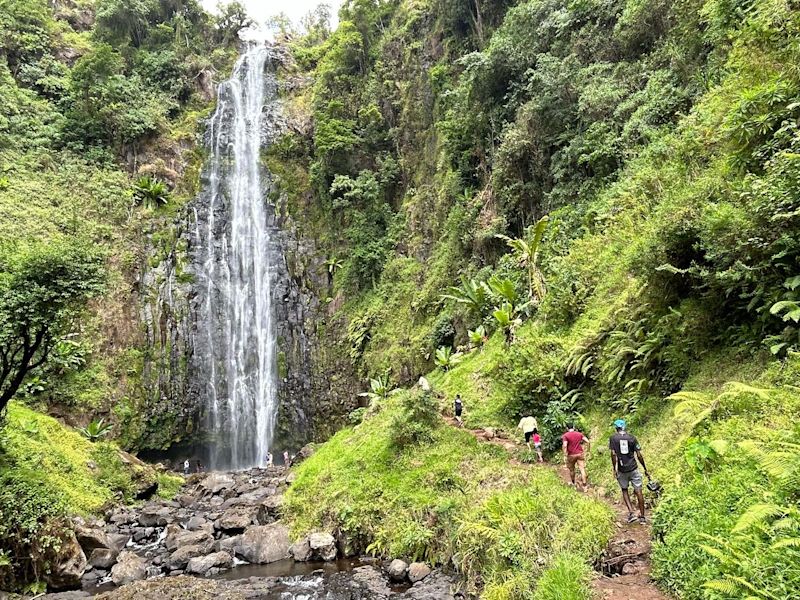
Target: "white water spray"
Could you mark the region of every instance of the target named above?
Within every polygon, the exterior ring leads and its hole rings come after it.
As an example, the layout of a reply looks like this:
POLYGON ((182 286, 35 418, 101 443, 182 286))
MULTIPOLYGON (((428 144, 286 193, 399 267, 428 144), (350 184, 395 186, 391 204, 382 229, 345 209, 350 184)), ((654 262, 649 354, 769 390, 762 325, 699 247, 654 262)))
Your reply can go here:
POLYGON ((205 382, 202 392, 207 414, 207 425, 216 449, 211 452, 209 467, 240 469, 263 465, 272 441, 278 407, 276 388, 276 339, 272 293, 271 255, 274 249, 260 163, 265 101, 275 101, 275 77, 265 74, 269 51, 266 47, 253 45, 238 59, 230 79, 219 85, 217 108, 210 122, 209 134, 211 155, 207 173, 207 186, 196 214, 197 268, 199 294, 196 341, 198 377, 205 382))

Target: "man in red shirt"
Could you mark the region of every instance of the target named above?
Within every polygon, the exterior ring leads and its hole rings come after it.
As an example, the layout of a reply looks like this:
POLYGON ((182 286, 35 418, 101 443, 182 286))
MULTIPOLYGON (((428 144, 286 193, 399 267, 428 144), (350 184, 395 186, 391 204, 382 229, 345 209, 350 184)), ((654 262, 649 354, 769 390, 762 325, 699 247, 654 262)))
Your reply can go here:
POLYGON ((588 487, 585 465, 584 443, 586 452, 590 451, 590 443, 583 433, 576 430, 573 424, 567 424, 568 431, 562 435, 562 446, 564 454, 565 463, 569 470, 572 485, 575 485, 575 476, 576 464, 580 471, 582 486, 584 490, 588 487))

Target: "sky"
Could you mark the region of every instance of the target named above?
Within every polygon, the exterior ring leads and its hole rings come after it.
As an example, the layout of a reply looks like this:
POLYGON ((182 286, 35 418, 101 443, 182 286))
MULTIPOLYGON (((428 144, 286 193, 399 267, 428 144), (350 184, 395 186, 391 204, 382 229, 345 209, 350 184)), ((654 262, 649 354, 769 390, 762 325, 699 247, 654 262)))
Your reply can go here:
MULTIPOLYGON (((252 18, 261 23, 270 17, 282 12, 286 14, 296 23, 307 13, 315 8, 323 0, 239 0, 247 9, 252 18)), ((324 0, 331 8, 335 27, 337 12, 343 0, 324 0)), ((202 0, 203 6, 208 10, 213 11, 217 4, 217 0, 202 0)))

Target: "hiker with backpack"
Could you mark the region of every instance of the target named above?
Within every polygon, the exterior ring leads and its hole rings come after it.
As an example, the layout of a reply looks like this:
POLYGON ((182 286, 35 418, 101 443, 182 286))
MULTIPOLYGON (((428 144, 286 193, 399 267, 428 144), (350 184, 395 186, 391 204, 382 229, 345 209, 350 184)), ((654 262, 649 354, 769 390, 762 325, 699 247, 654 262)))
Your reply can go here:
POLYGON ((622 418, 613 422, 617 432, 610 437, 609 444, 613 473, 621 489, 623 500, 629 512, 627 522, 632 523, 637 521, 629 494, 629 487, 632 483, 638 502, 639 512, 638 521, 642 524, 646 523, 645 510, 645 503, 642 489, 643 479, 638 467, 638 463, 643 467, 645 477, 651 479, 641 452, 641 447, 636 437, 626 431, 626 423, 622 418))

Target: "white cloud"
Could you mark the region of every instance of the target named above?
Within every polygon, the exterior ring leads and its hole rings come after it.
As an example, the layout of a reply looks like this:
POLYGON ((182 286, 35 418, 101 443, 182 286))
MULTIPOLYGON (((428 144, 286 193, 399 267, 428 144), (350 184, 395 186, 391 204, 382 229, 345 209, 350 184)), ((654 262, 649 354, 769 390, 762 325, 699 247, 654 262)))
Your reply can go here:
MULTIPOLYGON (((323 0, 239 0, 247 9, 251 17, 261 24, 269 18, 282 12, 289 16, 297 24, 303 16, 320 4, 323 0)), ((324 0, 330 7, 335 25, 338 10, 343 0, 324 0)), ((202 0, 203 6, 208 10, 212 11, 216 8, 217 0, 202 0)))

